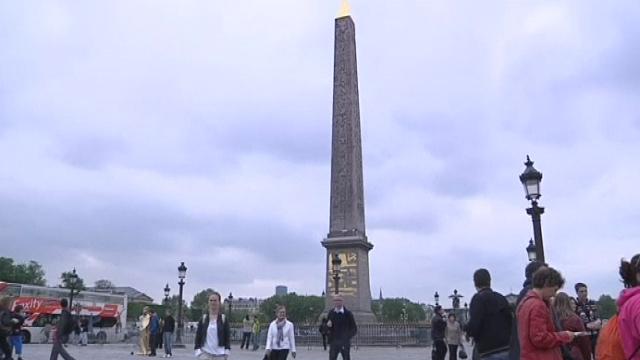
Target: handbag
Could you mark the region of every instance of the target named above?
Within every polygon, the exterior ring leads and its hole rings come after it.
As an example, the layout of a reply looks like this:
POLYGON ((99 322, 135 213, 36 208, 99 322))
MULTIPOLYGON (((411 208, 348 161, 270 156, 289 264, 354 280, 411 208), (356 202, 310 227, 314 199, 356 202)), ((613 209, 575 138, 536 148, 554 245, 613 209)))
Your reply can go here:
POLYGON ((460 349, 458 353, 458 358, 461 359, 467 359, 468 356, 464 347, 461 343, 460 345, 460 349))

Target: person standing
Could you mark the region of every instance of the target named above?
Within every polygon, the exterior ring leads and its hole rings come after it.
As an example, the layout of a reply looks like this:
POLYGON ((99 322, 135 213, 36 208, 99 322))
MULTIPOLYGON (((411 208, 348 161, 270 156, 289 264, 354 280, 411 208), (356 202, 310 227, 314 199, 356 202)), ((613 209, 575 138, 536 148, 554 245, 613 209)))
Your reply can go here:
MULTIPOLYGON (((575 312, 575 308, 570 297, 565 292, 560 292, 556 294, 552 305, 554 318, 556 322, 556 329, 561 331, 564 330, 575 332, 584 332, 585 328, 581 319, 575 312)), ((592 348, 590 337, 586 336, 581 336, 575 338, 572 342, 566 345, 566 352, 571 354, 573 360, 591 360, 592 348)))
POLYGON ((599 317, 599 313, 597 303, 593 300, 589 299, 588 294, 588 288, 586 284, 578 282, 574 286, 577 296, 576 300, 577 306, 576 314, 582 319, 585 328, 591 333, 592 355, 595 357, 595 346, 602 323, 599 317))
POLYGON ((491 289, 491 277, 488 269, 479 269, 474 272, 473 279, 477 293, 472 297, 469 308, 470 319, 466 326, 466 331, 468 335, 474 339, 475 347, 479 358, 486 359, 505 360, 509 358, 510 341, 513 317, 511 309, 505 297, 501 294, 491 289))
POLYGON ((252 323, 248 314, 247 314, 243 320, 243 335, 240 349, 246 348, 248 351, 251 338, 252 330, 252 323))
POLYGON ((319 331, 321 335, 322 339, 322 342, 324 351, 328 350, 327 349, 327 340, 329 332, 329 329, 327 325, 327 321, 328 321, 327 317, 323 315, 321 318, 321 322, 319 327, 319 331))
POLYGON ((158 344, 158 336, 160 332, 160 323, 159 318, 155 310, 150 310, 150 314, 149 335, 149 346, 150 352, 149 356, 153 357, 157 355, 156 351, 158 344))
POLYGON ((201 360, 227 360, 230 353, 230 327, 224 316, 220 311, 221 301, 221 296, 218 292, 214 292, 208 298, 209 306, 208 313, 204 315, 197 325, 194 347, 196 357, 201 360))
MULTIPOLYGON (((523 287, 518 295, 515 305, 514 310, 515 310, 521 301, 532 288, 532 281, 533 273, 543 266, 548 266, 544 263, 539 261, 531 261, 525 268, 525 280, 523 284, 523 287)), ((518 335, 517 328, 517 321, 512 321, 512 326, 510 346, 509 360, 520 360, 520 348, 518 335)))
POLYGON ((0 298, 0 350, 4 354, 3 358, 7 360, 12 360, 12 352, 11 347, 9 343, 9 337, 11 334, 12 328, 15 322, 12 319, 10 310, 11 304, 11 298, 7 297, 2 297, 4 298, 0 298))
POLYGON ((68 353, 63 345, 64 340, 73 330, 73 320, 70 312, 68 309, 68 300, 64 298, 60 300, 61 312, 53 338, 53 344, 50 357, 50 360, 57 360, 59 354, 66 360, 74 360, 74 358, 68 353))
POLYGON ((254 315, 254 321, 252 327, 253 334, 252 339, 253 346, 252 349, 254 351, 258 350, 259 346, 260 337, 261 331, 261 324, 257 315, 254 315))
POLYGON ((23 341, 23 337, 21 331, 22 326, 26 318, 22 305, 16 305, 14 310, 11 314, 12 322, 12 330, 10 338, 10 342, 11 346, 15 351, 15 355, 17 356, 17 360, 22 360, 23 341))
POLYGON ((333 302, 334 308, 329 311, 327 318, 327 325, 329 329, 329 360, 336 360, 339 354, 341 354, 343 360, 350 360, 350 352, 351 340, 357 333, 357 326, 353 315, 351 311, 344 307, 344 298, 339 294, 334 296, 333 302))
POLYGON ((140 339, 139 343, 141 351, 140 355, 147 356, 151 353, 149 346, 149 340, 150 338, 149 333, 150 319, 151 321, 150 309, 147 305, 143 309, 143 314, 139 317, 140 325, 140 339))
POLYGON ((450 313, 446 324, 445 337, 448 346, 449 356, 449 360, 457 360, 457 353, 458 349, 462 344, 462 330, 460 324, 456 319, 455 313, 450 313))
POLYGON ((87 317, 81 319, 80 324, 80 331, 81 329, 80 336, 80 345, 83 346, 87 346, 88 342, 88 335, 89 321, 87 317))
POLYGON ((294 326, 286 317, 286 310, 285 306, 281 305, 276 309, 276 319, 272 321, 268 328, 266 345, 265 348, 265 353, 269 358, 271 360, 286 360, 290 351, 293 358, 296 359, 295 335, 294 330, 294 326))
POLYGON ((619 310, 619 325, 625 357, 630 360, 640 360, 640 254, 636 254, 630 261, 621 260, 621 264, 619 270, 625 289, 621 292, 617 302, 619 310))
POLYGON ((447 346, 445 340, 445 335, 447 324, 444 318, 444 311, 440 305, 436 305, 434 309, 434 315, 431 321, 431 338, 433 342, 431 356, 432 360, 444 360, 447 352, 447 346))
POLYGON ((518 331, 521 349, 521 360, 563 360, 561 346, 570 343, 574 340, 574 333, 570 331, 557 331, 552 316, 550 308, 550 300, 564 284, 564 280, 561 274, 551 267, 543 267, 534 273, 532 281, 532 288, 518 306, 517 311, 518 331))
POLYGON ((164 345, 165 357, 172 357, 173 334, 175 330, 175 320, 172 316, 172 312, 168 309, 165 314, 163 330, 163 339, 164 345))

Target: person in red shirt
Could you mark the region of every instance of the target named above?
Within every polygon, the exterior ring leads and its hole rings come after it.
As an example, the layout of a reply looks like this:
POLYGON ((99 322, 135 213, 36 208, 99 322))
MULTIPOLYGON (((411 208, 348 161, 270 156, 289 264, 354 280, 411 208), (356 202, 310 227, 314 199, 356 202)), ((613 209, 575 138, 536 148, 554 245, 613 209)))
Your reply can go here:
POLYGON ((574 333, 570 331, 557 331, 552 316, 549 301, 564 284, 564 279, 558 271, 549 267, 543 267, 534 273, 532 281, 533 289, 529 291, 517 308, 518 333, 521 347, 521 360, 563 360, 561 346, 572 342, 574 338, 574 333))

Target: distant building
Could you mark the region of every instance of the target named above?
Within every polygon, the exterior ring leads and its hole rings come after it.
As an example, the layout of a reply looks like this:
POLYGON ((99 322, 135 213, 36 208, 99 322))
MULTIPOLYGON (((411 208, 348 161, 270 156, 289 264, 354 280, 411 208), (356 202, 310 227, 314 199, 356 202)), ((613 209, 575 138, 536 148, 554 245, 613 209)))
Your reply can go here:
POLYGON ((287 286, 280 285, 275 287, 275 295, 278 296, 284 296, 288 294, 288 290, 287 286))
MULTIPOLYGON (((253 314, 258 313, 260 309, 260 305, 262 304, 263 300, 255 298, 234 298, 231 303, 233 312, 245 312, 249 314, 253 314)), ((229 300, 225 298, 224 302, 226 307, 228 308, 229 300)))
POLYGON ((138 290, 132 287, 116 287, 118 286, 110 288, 102 288, 90 287, 86 290, 90 291, 123 295, 127 295, 128 301, 134 303, 153 304, 153 298, 138 290))

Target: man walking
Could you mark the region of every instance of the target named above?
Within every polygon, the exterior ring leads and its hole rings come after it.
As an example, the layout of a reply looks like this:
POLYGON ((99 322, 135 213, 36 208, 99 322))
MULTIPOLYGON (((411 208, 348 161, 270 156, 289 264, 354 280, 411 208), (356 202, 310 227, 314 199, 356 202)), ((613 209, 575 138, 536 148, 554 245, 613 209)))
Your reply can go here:
POLYGON ((436 305, 434 309, 434 314, 431 325, 432 325, 431 337, 433 342, 432 353, 432 360, 444 360, 447 352, 447 346, 445 340, 445 333, 447 324, 443 317, 444 311, 440 305, 436 305))
POLYGON ((53 338, 53 343, 50 360, 57 360, 59 354, 66 360, 75 360, 66 350, 63 344, 63 340, 73 331, 73 322, 71 314, 68 309, 68 302, 66 298, 60 299, 61 312, 53 338))
POLYGON ((466 328, 467 335, 473 337, 479 359, 502 360, 507 360, 509 357, 509 351, 510 339, 513 317, 510 307, 505 297, 499 293, 491 290, 491 277, 489 271, 485 269, 479 269, 474 274, 473 279, 477 292, 473 297, 469 306, 470 318, 466 328))
POLYGON ((149 331, 149 344, 150 352, 149 356, 156 356, 156 350, 158 343, 158 336, 160 329, 160 325, 159 318, 155 310, 150 310, 150 316, 151 316, 150 320, 149 331))
POLYGON ((163 338, 165 354, 165 357, 172 357, 173 334, 175 329, 175 321, 172 315, 171 310, 166 310, 166 314, 164 319, 163 334, 163 338))
POLYGON ((341 354, 343 360, 350 360, 350 351, 351 339, 357 334, 357 326, 352 312, 344 307, 344 300, 342 296, 338 294, 333 298, 334 308, 329 311, 327 325, 329 329, 329 340, 330 348, 329 360, 337 360, 338 354, 341 354))

